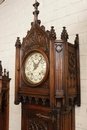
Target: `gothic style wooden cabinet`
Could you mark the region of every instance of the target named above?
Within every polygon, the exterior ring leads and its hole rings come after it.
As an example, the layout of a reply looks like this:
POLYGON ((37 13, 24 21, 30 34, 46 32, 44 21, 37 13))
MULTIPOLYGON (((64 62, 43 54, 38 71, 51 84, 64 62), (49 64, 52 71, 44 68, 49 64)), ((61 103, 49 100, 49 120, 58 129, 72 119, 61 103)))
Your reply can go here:
POLYGON ((39 3, 35 1, 34 8, 35 6, 35 11, 33 12, 34 16, 34 22, 31 23, 31 28, 27 33, 26 37, 23 40, 22 45, 18 36, 15 46, 16 46, 16 55, 15 76, 15 103, 16 105, 20 103, 21 101, 22 107, 22 113, 21 130, 75 130, 75 105, 81 106, 80 105, 80 79, 79 58, 79 38, 77 34, 75 40, 74 44, 72 44, 67 41, 68 39, 68 35, 65 27, 63 27, 63 30, 61 34, 61 40, 57 40, 56 38, 56 34, 53 26, 52 26, 50 31, 46 31, 44 26, 40 25, 41 21, 38 18, 39 11, 38 10, 39 3))
POLYGON ((3 74, 2 71, 2 65, 0 60, 0 130, 9 130, 9 92, 10 82, 9 73, 8 71, 7 73, 5 68, 3 74))

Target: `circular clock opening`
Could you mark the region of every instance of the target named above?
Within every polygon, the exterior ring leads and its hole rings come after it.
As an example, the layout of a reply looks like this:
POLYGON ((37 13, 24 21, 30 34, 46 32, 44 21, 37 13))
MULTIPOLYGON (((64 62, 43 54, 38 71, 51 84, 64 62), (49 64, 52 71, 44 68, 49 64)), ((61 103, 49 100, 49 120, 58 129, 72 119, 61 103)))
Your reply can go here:
POLYGON ((24 59, 24 64, 23 62, 24 66, 23 68, 25 77, 24 79, 28 82, 26 83, 30 84, 31 86, 35 86, 43 82, 46 78, 46 77, 48 70, 48 59, 44 52, 35 50, 30 52, 29 52, 25 58, 24 59))

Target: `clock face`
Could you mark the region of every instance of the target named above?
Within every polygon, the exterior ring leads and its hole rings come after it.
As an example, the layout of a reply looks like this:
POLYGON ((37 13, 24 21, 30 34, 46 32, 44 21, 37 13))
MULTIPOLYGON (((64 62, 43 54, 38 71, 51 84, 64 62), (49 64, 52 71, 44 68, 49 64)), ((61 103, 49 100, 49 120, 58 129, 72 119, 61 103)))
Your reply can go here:
POLYGON ((46 60, 42 53, 41 53, 37 51, 35 52, 30 53, 28 57, 26 58, 24 66, 24 71, 26 79, 30 84, 37 84, 43 80, 46 74, 47 66, 46 60))

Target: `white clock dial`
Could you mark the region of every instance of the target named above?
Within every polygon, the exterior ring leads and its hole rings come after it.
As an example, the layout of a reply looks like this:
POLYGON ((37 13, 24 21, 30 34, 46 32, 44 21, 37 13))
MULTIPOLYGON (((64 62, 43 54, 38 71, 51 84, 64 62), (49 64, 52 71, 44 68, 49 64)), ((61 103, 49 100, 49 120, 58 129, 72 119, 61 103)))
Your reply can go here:
POLYGON ((24 70, 25 68, 25 74, 27 81, 31 83, 31 84, 35 84, 38 83, 43 80, 44 77, 46 73, 46 70, 47 66, 46 61, 43 55, 39 52, 33 52, 26 58, 25 63, 24 70))

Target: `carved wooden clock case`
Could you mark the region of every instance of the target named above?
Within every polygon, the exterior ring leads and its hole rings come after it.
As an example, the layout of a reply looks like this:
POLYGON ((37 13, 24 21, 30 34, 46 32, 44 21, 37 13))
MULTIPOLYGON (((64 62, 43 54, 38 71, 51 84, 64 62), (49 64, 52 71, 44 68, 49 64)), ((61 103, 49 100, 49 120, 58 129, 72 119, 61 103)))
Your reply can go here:
POLYGON ((34 16, 34 22, 31 23, 31 27, 30 31, 28 31, 26 36, 23 40, 22 45, 18 36, 15 46, 16 46, 16 55, 15 76, 15 103, 16 105, 20 103, 21 101, 22 107, 22 113, 21 130, 75 130, 75 105, 81 106, 80 105, 80 79, 79 58, 79 39, 77 34, 76 36, 74 45, 68 42, 67 43, 68 35, 65 27, 63 27, 63 30, 61 34, 61 40, 57 40, 56 38, 56 34, 53 26, 52 26, 50 31, 45 31, 45 27, 44 26, 40 26, 40 20, 38 20, 38 16, 39 12, 38 9, 39 3, 35 1, 34 8, 35 6, 35 11, 33 12, 34 16))
POLYGON ((7 73, 5 68, 3 73, 2 71, 3 69, 2 70, 2 65, 0 60, 0 130, 9 130, 9 95, 10 81, 11 79, 9 77, 9 73, 8 71, 7 73))

